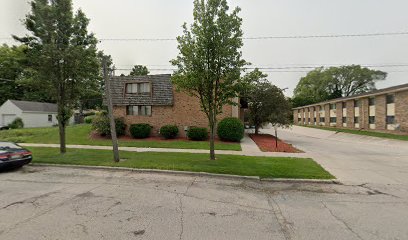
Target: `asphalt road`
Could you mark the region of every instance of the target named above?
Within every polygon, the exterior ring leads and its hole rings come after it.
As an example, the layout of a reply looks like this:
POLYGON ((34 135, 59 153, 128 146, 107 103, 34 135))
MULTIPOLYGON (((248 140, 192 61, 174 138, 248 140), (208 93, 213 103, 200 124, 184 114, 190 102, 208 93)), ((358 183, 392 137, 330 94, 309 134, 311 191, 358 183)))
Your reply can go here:
POLYGON ((235 239, 297 239, 326 240, 343 239, 347 240, 360 239, 408 239, 408 192, 406 188, 393 189, 389 188, 384 191, 370 184, 360 185, 268 183, 251 180, 236 180, 217 178, 138 173, 126 171, 92 170, 51 167, 26 166, 22 170, 0 174, 0 240, 59 239, 235 239))

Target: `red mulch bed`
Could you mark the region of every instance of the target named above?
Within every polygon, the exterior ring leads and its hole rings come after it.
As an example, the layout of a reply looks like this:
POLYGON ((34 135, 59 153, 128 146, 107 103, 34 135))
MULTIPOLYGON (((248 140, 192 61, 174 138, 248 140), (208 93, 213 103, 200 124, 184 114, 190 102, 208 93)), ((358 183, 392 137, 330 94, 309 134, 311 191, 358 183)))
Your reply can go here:
MULTIPOLYGON (((165 142, 172 141, 192 141, 185 137, 178 137, 174 139, 164 139, 163 137, 157 136, 153 136, 143 139, 135 139, 130 136, 122 136, 117 138, 119 139, 117 140, 126 141, 167 141, 165 142)), ((110 137, 102 136, 95 132, 93 132, 90 134, 90 138, 94 140, 108 140, 112 139, 110 137)), ((227 142, 216 139, 215 142, 230 143, 232 142, 227 142)))
POLYGON ((262 152, 280 152, 297 153, 301 153, 302 151, 298 149, 297 149, 291 145, 286 143, 278 138, 278 145, 276 149, 276 139, 273 135, 267 134, 259 134, 257 135, 253 134, 249 134, 250 138, 255 142, 262 152))

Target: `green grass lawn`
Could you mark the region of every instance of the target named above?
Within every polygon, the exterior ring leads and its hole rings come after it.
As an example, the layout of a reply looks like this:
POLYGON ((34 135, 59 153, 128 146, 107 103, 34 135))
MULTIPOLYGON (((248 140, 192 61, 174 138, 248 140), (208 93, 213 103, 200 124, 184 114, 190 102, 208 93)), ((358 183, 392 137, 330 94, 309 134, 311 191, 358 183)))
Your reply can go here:
MULTIPOLYGON (((58 127, 50 127, 48 128, 37 128, 17 129, 0 131, 0 140, 5 141, 10 141, 20 143, 34 143, 55 144, 59 143, 58 127)), ((209 142, 205 141, 194 141, 180 140, 158 141, 134 140, 131 141, 126 140, 120 140, 118 145, 125 147, 140 147, 163 148, 197 149, 209 149, 209 142)), ((67 144, 86 145, 92 145, 107 146, 111 145, 111 140, 105 139, 90 139, 91 125, 87 124, 82 124, 80 125, 68 126, 66 130, 66 138, 67 144)), ((217 142, 215 146, 216 150, 228 150, 241 151, 241 147, 239 143, 217 142)))
POLYGON ((29 148, 33 153, 34 163, 63 164, 101 166, 125 167, 145 169, 157 169, 186 171, 203 172, 223 174, 230 174, 248 176, 258 176, 262 178, 270 177, 275 178, 319 179, 330 179, 334 178, 331 174, 326 171, 318 164, 309 158, 262 157, 237 156, 233 155, 217 155, 217 160, 211 161, 208 154, 174 153, 142 152, 142 153, 120 151, 120 157, 125 160, 116 164, 113 161, 112 151, 102 150, 68 149, 67 153, 63 155, 59 155, 59 150, 55 148, 45 148, 31 147, 29 148))
POLYGON ((372 131, 359 130, 349 129, 345 129, 332 127, 314 126, 303 125, 299 125, 299 126, 304 127, 314 128, 332 131, 348 133, 353 134, 369 136, 376 137, 392 139, 407 141, 408 141, 408 135, 400 135, 389 133, 378 132, 372 131))

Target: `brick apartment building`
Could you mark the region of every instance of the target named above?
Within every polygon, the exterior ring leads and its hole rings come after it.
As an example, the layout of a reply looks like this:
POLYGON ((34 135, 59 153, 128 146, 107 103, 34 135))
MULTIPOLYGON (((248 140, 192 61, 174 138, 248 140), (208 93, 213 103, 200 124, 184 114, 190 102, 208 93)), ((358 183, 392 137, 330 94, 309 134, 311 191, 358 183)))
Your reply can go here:
POLYGON ((408 84, 405 84, 347 97, 339 98, 302 107, 294 108, 294 123, 297 125, 309 125, 326 126, 344 128, 382 130, 399 131, 408 132, 408 84))
MULTIPOLYGON (((131 77, 113 77, 110 79, 111 93, 114 111, 113 109, 114 117, 123 117, 127 126, 138 123, 147 123, 153 126, 152 135, 157 137, 160 127, 170 124, 179 126, 179 135, 184 137, 189 126, 208 127, 208 121, 206 116, 200 109, 199 99, 191 96, 183 92, 177 92, 171 82, 171 74, 164 74, 162 75, 154 75, 131 77)), ((219 120, 226 117, 239 117, 239 107, 227 105, 223 109, 223 113, 219 116, 219 120)))

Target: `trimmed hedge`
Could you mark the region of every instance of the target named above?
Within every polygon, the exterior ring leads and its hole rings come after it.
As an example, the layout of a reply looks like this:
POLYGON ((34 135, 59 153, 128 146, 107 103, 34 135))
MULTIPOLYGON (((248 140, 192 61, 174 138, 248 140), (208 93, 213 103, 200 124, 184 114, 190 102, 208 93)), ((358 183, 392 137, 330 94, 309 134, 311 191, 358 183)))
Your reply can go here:
POLYGON ((220 139, 224 141, 228 141, 239 142, 244 136, 244 126, 240 119, 231 117, 229 118, 225 118, 219 122, 218 126, 217 127, 217 134, 220 139))
POLYGON ((19 118, 16 118, 7 126, 11 129, 15 129, 24 128, 24 124, 22 119, 18 117, 19 118))
MULTIPOLYGON (((102 136, 110 136, 110 123, 109 119, 107 115, 98 115, 92 119, 92 127, 96 132, 102 136)), ((116 118, 115 120, 115 124, 117 136, 121 136, 125 135, 126 124, 124 123, 124 119, 122 118, 116 118)))
POLYGON ((95 115, 88 115, 90 116, 86 116, 84 119, 84 123, 89 124, 91 124, 93 120, 95 117, 95 115))
POLYGON ((203 141, 208 139, 208 132, 207 128, 194 127, 190 127, 188 131, 187 132, 187 136, 190 140, 199 141, 203 141))
POLYGON ((142 124, 134 124, 130 125, 130 133, 133 138, 140 139, 149 137, 151 132, 152 126, 149 126, 151 125, 144 123, 140 123, 142 124))
POLYGON ((165 125, 160 128, 160 134, 166 139, 173 139, 177 137, 179 132, 179 130, 177 126, 175 125, 165 125))

